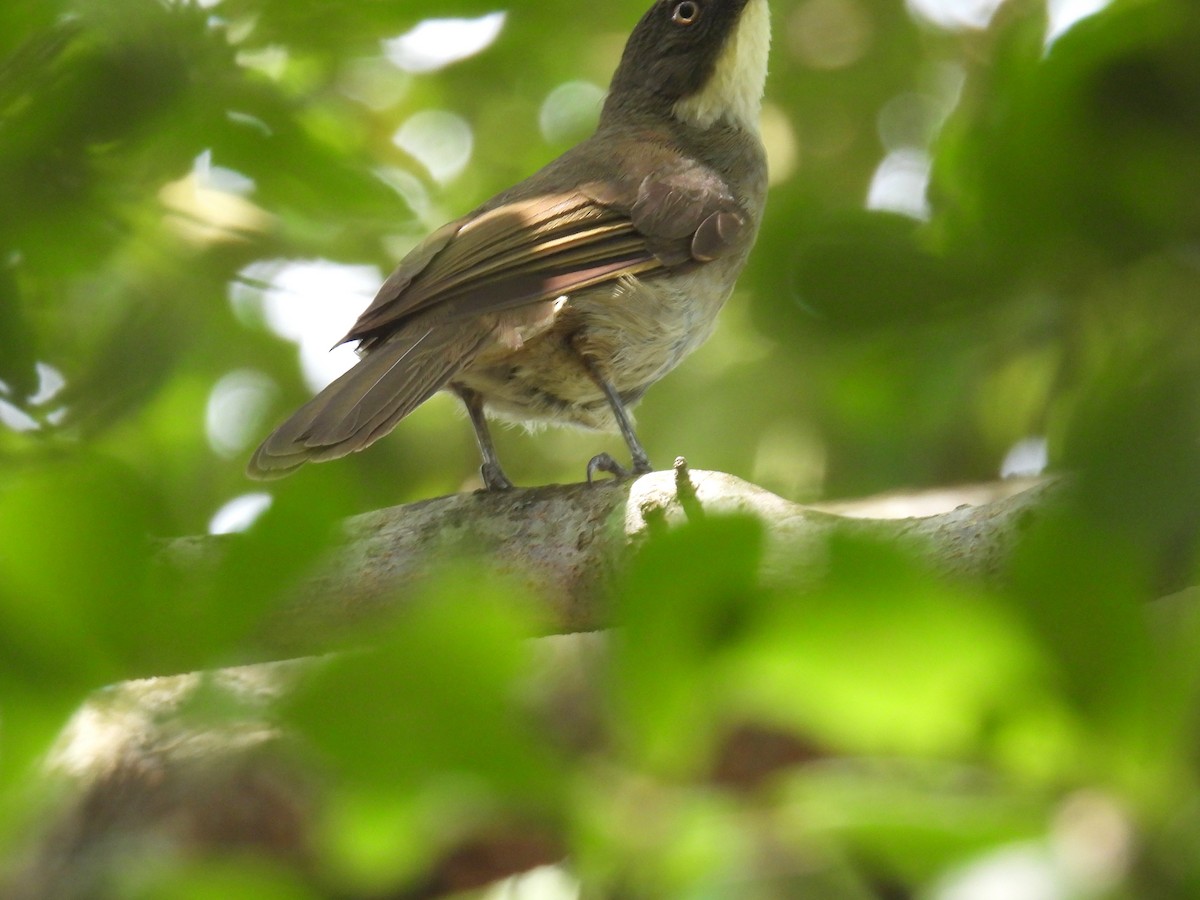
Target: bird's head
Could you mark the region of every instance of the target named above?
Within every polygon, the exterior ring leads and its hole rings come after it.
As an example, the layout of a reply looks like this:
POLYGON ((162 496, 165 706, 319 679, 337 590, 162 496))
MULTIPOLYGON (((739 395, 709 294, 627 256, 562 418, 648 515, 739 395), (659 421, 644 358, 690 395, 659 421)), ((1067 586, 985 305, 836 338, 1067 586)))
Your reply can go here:
POLYGON ((768 0, 656 0, 632 32, 611 85, 604 113, 609 120, 626 112, 670 117, 702 129, 723 121, 757 132, 770 40, 768 0))

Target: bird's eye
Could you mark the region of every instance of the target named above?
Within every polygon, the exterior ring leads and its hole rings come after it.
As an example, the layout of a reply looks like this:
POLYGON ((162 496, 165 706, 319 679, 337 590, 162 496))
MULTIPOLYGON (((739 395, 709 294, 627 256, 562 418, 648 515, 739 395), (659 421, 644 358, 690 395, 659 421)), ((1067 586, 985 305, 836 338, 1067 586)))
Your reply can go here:
POLYGON ((684 0, 675 5, 672 14, 672 21, 677 24, 682 25, 691 25, 699 18, 700 12, 699 4, 693 0, 684 0))

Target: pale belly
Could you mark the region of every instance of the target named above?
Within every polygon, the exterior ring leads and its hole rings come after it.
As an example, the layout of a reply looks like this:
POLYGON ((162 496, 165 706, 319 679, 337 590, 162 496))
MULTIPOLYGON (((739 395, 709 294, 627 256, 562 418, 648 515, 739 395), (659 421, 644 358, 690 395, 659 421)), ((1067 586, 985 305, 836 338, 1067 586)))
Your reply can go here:
POLYGON ((529 424, 565 424, 610 431, 617 427, 608 402, 581 360, 581 354, 592 360, 629 406, 637 402, 651 385, 664 376, 711 335, 719 310, 733 287, 709 272, 701 279, 698 272, 673 279, 667 288, 662 281, 643 283, 630 279, 582 292, 554 309, 548 304, 542 316, 544 324, 519 330, 533 332, 486 350, 454 378, 454 382, 482 394, 489 416, 529 424))

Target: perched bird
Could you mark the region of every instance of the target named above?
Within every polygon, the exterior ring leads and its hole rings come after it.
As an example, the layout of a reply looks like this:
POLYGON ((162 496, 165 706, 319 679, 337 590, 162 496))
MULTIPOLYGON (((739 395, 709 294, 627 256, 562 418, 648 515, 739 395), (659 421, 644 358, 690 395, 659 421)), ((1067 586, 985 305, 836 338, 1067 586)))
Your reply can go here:
MULTIPOLYGON (((465 403, 482 455, 481 477, 489 490, 510 488, 488 431, 487 417, 620 431, 631 453, 633 474, 652 470, 627 411, 645 392, 709 336, 754 243, 765 203, 767 170, 758 126, 770 38, 768 0, 657 0, 631 32, 593 135, 527 179, 431 234, 403 259, 343 341, 358 341, 361 361, 296 412, 264 441, 248 464, 250 477, 281 477, 308 461, 333 459, 369 446, 438 390, 452 390, 465 403)), ((590 460, 586 474, 629 472, 604 452, 590 460)))

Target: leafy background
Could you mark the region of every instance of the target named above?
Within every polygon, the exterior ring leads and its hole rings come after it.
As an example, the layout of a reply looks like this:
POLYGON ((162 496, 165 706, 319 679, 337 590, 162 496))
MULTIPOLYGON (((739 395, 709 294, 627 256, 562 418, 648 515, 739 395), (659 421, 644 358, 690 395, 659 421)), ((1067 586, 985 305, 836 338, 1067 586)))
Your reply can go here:
MULTIPOLYGON (((995 478, 1018 445, 1076 477, 1072 504, 1027 534, 1002 590, 933 584, 895 549, 838 542, 827 583, 805 592, 756 577, 761 538, 752 522, 708 523, 653 542, 628 571, 618 598, 628 629, 604 688, 614 743, 602 765, 549 750, 504 714, 522 674, 524 621, 505 587, 453 572, 367 670, 334 670, 292 714, 341 768, 346 787, 322 850, 334 883, 401 884, 434 850, 428 822, 510 803, 567 834, 576 873, 595 889, 658 896, 985 896, 982 878, 1033 878, 1046 897, 1197 895, 1196 618, 1188 602, 1145 602, 1194 578, 1200 423, 1200 66, 1200 21, 1191 0, 1116 0, 1058 33, 1071 4, 848 0, 773 0, 775 39, 763 126, 775 175, 758 248, 712 340, 640 404, 640 433, 653 458, 732 472, 799 501, 995 478), (802 736, 821 751, 748 798, 706 782, 722 733, 747 720, 802 736)), ((267 500, 241 473, 254 442, 311 393, 295 342, 278 333, 311 306, 321 313, 305 347, 332 345, 400 255, 432 227, 484 200, 583 137, 641 0, 589 6, 555 0, 511 6, 494 41, 448 64, 424 66, 385 44, 433 17, 481 17, 495 8, 459 1, 221 0, 203 5, 132 0, 11 0, 0 7, 0 774, 0 821, 10 838, 27 822, 29 768, 86 693, 121 678, 192 670, 240 658, 262 616, 343 515, 476 486, 474 443, 449 398, 435 398, 371 451, 269 487, 270 503, 214 577, 174 583, 155 574, 150 538, 245 527, 267 500)), ((498 449, 518 484, 579 480, 585 460, 614 439, 577 433, 502 431, 498 449)), ((271 885, 280 896, 308 896, 284 876, 233 870, 212 883, 271 885)), ((207 876, 188 870, 154 896, 196 896, 207 876)))

